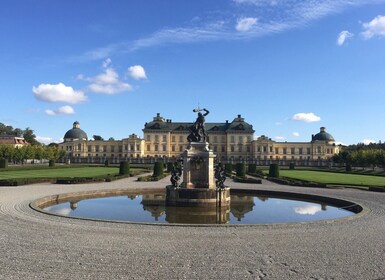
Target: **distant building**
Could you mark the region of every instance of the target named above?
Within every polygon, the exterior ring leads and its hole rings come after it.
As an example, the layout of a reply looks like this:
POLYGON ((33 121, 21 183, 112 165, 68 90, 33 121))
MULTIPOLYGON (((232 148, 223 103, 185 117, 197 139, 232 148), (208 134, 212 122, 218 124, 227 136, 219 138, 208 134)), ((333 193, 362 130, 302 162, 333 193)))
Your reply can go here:
POLYGON ((23 137, 19 137, 12 135, 0 135, 0 145, 10 145, 13 147, 17 148, 22 147, 29 144, 23 137))
MULTIPOLYGON (((254 141, 254 130, 252 125, 246 122, 243 116, 239 115, 230 122, 226 121, 219 123, 205 123, 209 146, 217 156, 217 161, 228 162, 253 162, 261 165, 265 165, 274 162, 278 162, 284 166, 294 161, 299 165, 326 165, 334 154, 338 154, 341 147, 335 144, 335 140, 331 134, 327 133, 325 128, 321 127, 320 132, 311 136, 311 142, 277 142, 263 135, 254 141)), ((128 159, 135 162, 151 162, 157 158, 163 158, 167 161, 177 159, 188 146, 187 136, 189 135, 192 122, 175 122, 164 118, 158 113, 151 122, 145 123, 143 131, 144 139, 134 134, 121 140, 89 140, 86 133, 81 129, 79 122, 74 122, 73 127, 65 133, 63 143, 59 143, 59 147, 67 152, 67 158, 73 162, 102 163, 106 160, 117 162, 128 159)))

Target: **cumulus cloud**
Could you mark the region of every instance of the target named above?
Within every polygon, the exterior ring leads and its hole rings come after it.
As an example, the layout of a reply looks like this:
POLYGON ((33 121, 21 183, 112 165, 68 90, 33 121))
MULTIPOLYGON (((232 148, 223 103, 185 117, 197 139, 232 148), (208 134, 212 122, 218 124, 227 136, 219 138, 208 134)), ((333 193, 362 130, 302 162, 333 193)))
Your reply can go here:
POLYGON ((110 95, 132 90, 132 86, 120 80, 118 74, 111 66, 112 61, 108 58, 102 64, 103 68, 103 72, 97 76, 88 78, 83 75, 82 74, 78 75, 78 79, 85 80, 91 83, 88 86, 89 91, 96 93, 100 93, 110 95))
POLYGON ((53 138, 49 137, 41 136, 36 136, 36 140, 41 143, 45 144, 49 144, 53 142, 53 138))
POLYGON ((298 207, 294 207, 295 214, 296 213, 302 215, 314 215, 319 212, 323 210, 322 209, 320 205, 306 205, 308 206, 298 207))
POLYGON ((342 46, 348 38, 350 38, 354 36, 354 34, 349 32, 349 31, 344 30, 346 31, 344 31, 340 32, 338 37, 337 40, 337 45, 342 46))
POLYGON ((62 114, 66 115, 70 115, 75 113, 73 107, 66 105, 68 106, 63 106, 55 110, 49 110, 51 109, 45 110, 45 113, 48 115, 54 116, 55 115, 62 115, 62 114))
POLYGON ((363 23, 362 25, 364 30, 361 34, 365 39, 369 39, 376 36, 385 36, 385 16, 380 15, 376 17, 371 21, 366 23, 363 23))
POLYGON ((131 77, 136 80, 145 79, 147 79, 146 73, 144 69, 141 65, 133 65, 135 66, 131 66, 128 68, 128 72, 127 74, 131 77))
POLYGON ((33 86, 32 90, 36 98, 39 100, 47 102, 62 102, 74 104, 83 102, 87 100, 87 98, 83 92, 74 90, 72 87, 64 85, 62 82, 58 84, 41 84, 37 87, 33 86))
POLYGON ((276 136, 275 139, 279 141, 282 141, 286 138, 283 136, 276 136))
POLYGON ((313 113, 298 113, 292 116, 292 120, 297 121, 301 121, 309 123, 312 122, 316 122, 321 120, 321 118, 313 113))
POLYGON ((362 142, 363 143, 366 145, 368 145, 372 143, 376 143, 376 141, 375 140, 367 139, 363 139, 362 142))
POLYGON ((297 132, 293 132, 292 135, 296 137, 299 137, 301 135, 297 132))
POLYGON ((257 21, 257 18, 247 17, 249 18, 244 18, 238 19, 237 23, 235 27, 237 31, 241 31, 243 32, 251 30, 255 25, 257 21))

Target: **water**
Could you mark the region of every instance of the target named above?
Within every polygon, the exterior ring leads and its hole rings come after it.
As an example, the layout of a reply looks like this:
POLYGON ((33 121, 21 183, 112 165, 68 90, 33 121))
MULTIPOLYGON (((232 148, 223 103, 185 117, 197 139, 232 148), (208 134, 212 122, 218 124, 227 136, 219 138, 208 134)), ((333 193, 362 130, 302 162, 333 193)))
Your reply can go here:
POLYGON ((230 208, 217 209, 209 208, 169 207, 165 207, 165 194, 162 190, 149 193, 124 196, 116 196, 86 199, 78 201, 66 202, 44 208, 45 211, 69 217, 121 221, 141 222, 150 223, 176 223, 199 224, 264 224, 306 222, 340 218, 351 216, 353 212, 347 210, 322 203, 256 195, 232 194, 230 208))

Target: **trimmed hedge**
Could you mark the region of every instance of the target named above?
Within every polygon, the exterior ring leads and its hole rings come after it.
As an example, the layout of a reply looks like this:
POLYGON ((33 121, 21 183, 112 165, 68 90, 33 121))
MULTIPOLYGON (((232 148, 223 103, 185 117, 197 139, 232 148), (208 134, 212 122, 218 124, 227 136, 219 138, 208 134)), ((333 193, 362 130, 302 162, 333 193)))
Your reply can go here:
POLYGON ((36 183, 51 182, 53 181, 53 179, 45 178, 21 178, 19 179, 4 179, 0 180, 0 186, 16 186, 27 185, 36 183))
POLYGON ((172 172, 174 167, 174 163, 172 162, 168 162, 167 165, 167 172, 172 172))
POLYGON ((292 170, 296 169, 295 168, 295 163, 293 162, 292 161, 289 165, 289 169, 292 170))
POLYGON ((141 182, 158 181, 166 177, 167 175, 168 177, 168 174, 164 174, 159 176, 154 176, 150 175, 146 176, 138 177, 137 181, 141 182))
POLYGON ((0 158, 0 168, 7 168, 8 166, 8 160, 3 158, 0 158))
POLYGON ((163 176, 164 172, 164 167, 163 162, 155 162, 154 166, 153 175, 151 176, 156 177, 163 176))
POLYGON ((249 164, 248 167, 248 173, 256 173, 257 169, 257 165, 255 164, 249 164))
POLYGON ((55 166, 55 160, 49 160, 49 167, 51 167, 55 166))
POLYGON ((122 175, 126 175, 130 173, 130 165, 128 161, 123 161, 121 162, 120 163, 119 170, 119 174, 122 175))
POLYGON ((234 180, 235 182, 244 183, 258 184, 262 184, 262 180, 260 179, 249 178, 243 177, 235 177, 234 180))
POLYGON ((228 163, 226 163, 225 166, 225 173, 227 174, 231 174, 233 170, 233 168, 232 164, 228 163))
POLYGON ((269 177, 276 178, 280 177, 279 176, 279 168, 278 164, 271 164, 269 168, 269 177))
POLYGON ((236 176, 239 177, 244 178, 246 174, 246 167, 245 163, 237 163, 236 166, 236 176))

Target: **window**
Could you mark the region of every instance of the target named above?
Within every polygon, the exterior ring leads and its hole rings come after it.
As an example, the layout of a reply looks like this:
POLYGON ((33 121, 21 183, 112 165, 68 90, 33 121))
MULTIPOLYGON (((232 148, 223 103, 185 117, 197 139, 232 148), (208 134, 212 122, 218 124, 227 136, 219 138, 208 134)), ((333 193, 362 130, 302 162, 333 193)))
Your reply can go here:
POLYGON ((146 135, 146 139, 147 141, 151 141, 151 136, 150 135, 146 135))
POLYGON ((167 136, 165 135, 163 135, 162 140, 163 142, 167 142, 167 136))
POLYGON ((235 136, 231 136, 231 143, 235 143, 235 136))
POLYGON ((217 147, 218 146, 214 145, 213 150, 215 152, 217 152, 217 147))
POLYGON ((99 152, 99 145, 96 145, 95 147, 95 151, 98 152, 99 152))
POLYGON ((103 152, 107 152, 107 146, 105 144, 103 147, 103 151, 102 149, 103 152))
POLYGON ((128 144, 126 144, 125 147, 125 151, 128 151, 128 144))
POLYGON ((122 145, 119 145, 118 147, 120 154, 123 150, 123 149, 122 145))
POLYGON ((311 148, 307 148, 307 154, 311 154, 311 148))
POLYGON ((182 152, 183 150, 183 145, 180 145, 179 147, 179 151, 182 152))
POLYGON ((263 148, 263 152, 267 153, 265 152, 267 152, 267 147, 265 145, 263 148))
MULTIPOLYGON (((287 148, 283 148, 283 154, 287 154, 287 148)), ((283 158, 286 159, 286 157, 283 158)))
POLYGON ((171 140, 172 138, 172 142, 175 142, 175 136, 172 136, 171 140))
POLYGON ((299 154, 302 155, 303 153, 303 148, 299 148, 299 154))
POLYGON ((214 138, 214 143, 217 143, 218 141, 218 137, 216 136, 212 137, 214 138))
POLYGON ((295 148, 291 148, 291 154, 295 154, 295 148))
POLYGON ((167 145, 163 145, 163 151, 167 151, 167 145))
POLYGON ((140 149, 140 145, 138 143, 136 146, 136 150, 139 151, 140 149))
POLYGON ((274 152, 273 151, 273 147, 271 145, 269 148, 270 153, 274 152))
POLYGON ((225 146, 221 146, 221 152, 224 153, 225 153, 225 149, 226 151, 225 146))
POLYGON ((147 149, 145 150, 150 151, 150 145, 147 145, 147 149))
POLYGON ((275 154, 279 154, 279 148, 275 148, 275 154))
POLYGON ((155 135, 155 142, 159 142, 159 135, 155 135))
POLYGON ((233 151, 234 153, 235 148, 234 150, 234 145, 231 145, 230 149, 232 153, 233 151))
POLYGON ((154 145, 154 151, 156 151, 157 153, 158 149, 158 145, 154 145))
POLYGON ((183 136, 179 136, 179 142, 183 142, 183 136))
POLYGON ((134 145, 132 143, 130 146, 130 150, 133 151, 134 151, 134 145))
POLYGON ((88 152, 91 152, 92 147, 90 146, 92 145, 88 145, 88 152))
POLYGON ((172 145, 171 148, 172 152, 175 152, 175 145, 172 145))
POLYGON ((81 151, 81 144, 78 144, 78 151, 81 151))
POLYGON ((257 152, 261 152, 261 147, 259 145, 257 148, 257 152))
POLYGON ((319 145, 317 148, 317 152, 320 153, 321 153, 321 147, 319 145))
POLYGON ((250 151, 250 146, 248 145, 247 144, 246 149, 247 153, 251 152, 250 151))
POLYGON ((112 152, 116 151, 115 150, 115 147, 114 146, 110 146, 111 153, 112 152))

